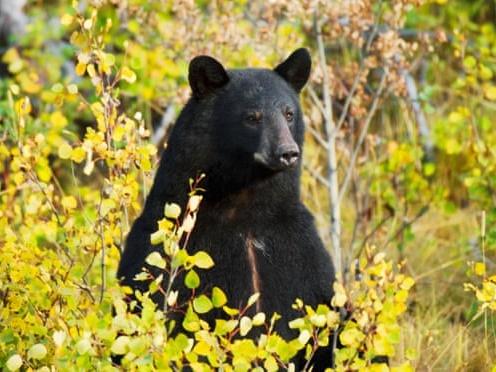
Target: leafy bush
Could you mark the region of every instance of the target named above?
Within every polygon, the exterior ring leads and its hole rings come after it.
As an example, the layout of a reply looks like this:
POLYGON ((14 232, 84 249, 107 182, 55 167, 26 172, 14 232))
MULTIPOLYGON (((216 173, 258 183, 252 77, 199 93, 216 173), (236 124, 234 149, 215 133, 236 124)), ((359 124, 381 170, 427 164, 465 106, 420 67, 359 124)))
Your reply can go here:
POLYGON ((166 1, 72 1, 29 2, 29 24, 23 35, 2 52, 0 90, 0 364, 5 370, 114 370, 110 355, 121 355, 124 369, 180 369, 187 364, 194 369, 292 369, 291 358, 299 352, 309 357, 329 341, 342 346, 335 351, 336 370, 406 370, 434 368, 482 370, 495 363, 492 326, 496 283, 494 279, 495 238, 494 178, 496 138, 491 120, 494 116, 496 36, 490 1, 436 0, 306 2, 293 0, 212 2, 182 0, 166 1), (187 206, 168 205, 152 239, 164 243, 165 260, 153 255, 147 261, 159 271, 184 272, 192 295, 186 304, 177 304, 174 280, 161 287, 162 277, 143 272, 141 278, 150 282, 150 292, 137 294, 142 312, 135 314, 137 303, 126 303, 130 290, 119 286, 114 275, 127 232, 149 190, 162 143, 156 136, 187 98, 186 64, 194 54, 213 53, 233 67, 271 65, 299 44, 314 50, 314 74, 302 101, 308 126, 302 189, 306 203, 314 210, 326 242, 341 245, 343 269, 332 302, 313 309, 296 300, 294 306, 302 315, 290 323, 298 336, 285 341, 272 331, 278 315, 265 314, 245 315, 255 296, 241 309, 229 309, 221 287, 209 293, 194 293, 204 271, 215 265, 205 252, 191 257, 180 243, 181 234, 190 234, 201 197, 196 179, 192 181, 192 198, 187 206), (327 227, 335 205, 341 206, 341 236, 327 227), (179 305, 188 310, 184 324, 176 324, 169 312, 179 305), (343 180, 336 200, 329 204, 332 175, 343 180), (202 320, 202 314, 221 310, 224 317, 211 326, 202 320), (165 291, 166 307, 158 310, 151 299, 159 291, 165 291), (417 98, 407 90, 406 77, 419 82, 417 98), (430 132, 421 132, 419 111, 427 118, 430 132), (415 283, 414 304, 407 313, 409 290, 415 283), (189 219, 176 220, 178 207, 186 209, 189 219), (378 355, 390 357, 392 368, 377 362, 378 355), (330 142, 335 145, 335 168, 329 158, 330 142), (260 338, 246 337, 254 329, 260 338), (326 104, 326 89, 332 102, 326 104))

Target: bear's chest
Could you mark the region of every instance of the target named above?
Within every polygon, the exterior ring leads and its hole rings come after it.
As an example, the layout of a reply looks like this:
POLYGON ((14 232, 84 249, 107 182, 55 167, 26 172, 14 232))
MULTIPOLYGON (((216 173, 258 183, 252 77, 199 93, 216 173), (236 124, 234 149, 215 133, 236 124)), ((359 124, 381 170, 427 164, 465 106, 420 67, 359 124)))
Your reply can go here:
POLYGON ((188 248, 192 252, 201 250, 205 251, 211 256, 215 263, 214 268, 201 272, 202 286, 205 290, 214 286, 222 288, 228 296, 230 306, 238 308, 245 306, 250 296, 256 293, 260 294, 259 300, 253 306, 253 311, 279 311, 284 307, 290 307, 293 300, 297 297, 302 297, 304 293, 298 293, 298 287, 287 281, 289 277, 297 281, 302 262, 297 250, 282 232, 283 228, 267 220, 239 220, 232 224, 226 222, 221 219, 209 218, 199 219, 188 248), (279 229, 281 233, 273 233, 279 229))

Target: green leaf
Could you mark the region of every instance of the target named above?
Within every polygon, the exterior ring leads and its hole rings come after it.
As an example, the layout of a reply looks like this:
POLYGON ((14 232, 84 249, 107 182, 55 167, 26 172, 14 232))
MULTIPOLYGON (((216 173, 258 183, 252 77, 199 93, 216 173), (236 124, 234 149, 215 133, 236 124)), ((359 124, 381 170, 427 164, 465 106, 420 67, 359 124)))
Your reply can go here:
POLYGON ((214 287, 212 291, 212 302, 214 307, 219 308, 223 306, 227 303, 227 298, 225 294, 220 288, 216 287, 214 287))
POLYGON ((159 252, 152 252, 151 254, 147 256, 146 260, 145 260, 149 265, 157 267, 161 269, 165 269, 166 265, 166 262, 159 252))
POLYGON ((193 256, 192 257, 192 264, 202 269, 208 269, 214 266, 214 263, 212 259, 207 253, 203 251, 199 251, 193 256))
POLYGON ((194 289, 198 287, 200 283, 200 279, 198 275, 194 270, 190 270, 186 276, 184 282, 187 288, 194 289))
POLYGON ((215 335, 222 336, 226 334, 227 333, 231 332, 237 327, 238 323, 238 321, 233 319, 231 320, 216 319, 215 322, 215 327, 214 331, 215 335))
POLYGON ((223 309, 226 314, 230 316, 237 316, 235 315, 239 314, 239 310, 234 308, 231 308, 227 306, 223 306, 223 309))
POLYGON ((186 315, 184 319, 182 324, 184 329, 190 332, 195 332, 199 330, 200 328, 200 320, 197 314, 189 307, 186 313, 186 315))
POLYGON ((209 298, 205 295, 199 295, 201 296, 195 298, 193 301, 193 307, 196 312, 200 314, 206 313, 210 311, 213 307, 212 303, 209 298))
POLYGON ((477 60, 472 56, 468 56, 464 59, 463 63, 464 67, 468 70, 469 70, 473 69, 476 65, 477 64, 477 60))
POLYGON ((174 256, 171 263, 171 267, 173 268, 177 268, 183 266, 188 262, 189 258, 189 256, 187 252, 183 249, 179 249, 174 256))

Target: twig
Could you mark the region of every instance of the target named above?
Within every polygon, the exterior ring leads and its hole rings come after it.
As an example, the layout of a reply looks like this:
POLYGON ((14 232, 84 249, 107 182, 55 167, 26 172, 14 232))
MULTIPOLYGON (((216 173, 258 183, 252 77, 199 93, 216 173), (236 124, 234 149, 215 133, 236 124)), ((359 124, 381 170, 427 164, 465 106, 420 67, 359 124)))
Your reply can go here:
POLYGON ((105 268, 105 242, 103 228, 103 219, 101 215, 102 195, 100 195, 100 201, 98 209, 99 219, 100 234, 101 244, 101 286, 99 302, 101 303, 103 300, 103 298, 105 290, 105 284, 106 282, 105 277, 106 273, 105 268))
POLYGON ((418 220, 428 212, 429 208, 430 200, 427 204, 420 208, 420 209, 417 213, 412 219, 403 221, 403 222, 396 232, 393 235, 385 244, 384 247, 385 247, 392 241, 398 237, 403 231, 414 223, 418 220))
POLYGON ((368 233, 363 240, 357 253, 353 256, 358 257, 359 257, 369 239, 393 216, 390 212, 388 215, 383 218, 380 222, 375 225, 371 232, 368 233))

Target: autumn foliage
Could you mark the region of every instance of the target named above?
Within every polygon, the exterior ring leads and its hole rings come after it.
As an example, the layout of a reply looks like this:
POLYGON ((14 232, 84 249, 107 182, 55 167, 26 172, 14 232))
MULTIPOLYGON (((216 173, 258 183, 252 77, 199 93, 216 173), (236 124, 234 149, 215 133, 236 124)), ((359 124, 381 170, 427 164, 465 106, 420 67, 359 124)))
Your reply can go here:
POLYGON ((335 371, 408 371, 416 369, 489 370, 496 362, 494 320, 496 305, 496 208, 496 134, 494 121, 496 106, 496 34, 493 5, 466 0, 438 1, 405 0, 269 1, 121 1, 30 2, 24 9, 29 21, 22 34, 10 35, 1 52, 0 111, 0 365, 7 370, 180 370, 188 365, 194 370, 292 370, 291 358, 300 351, 309 358, 334 335, 335 371), (294 306, 302 315, 289 324, 299 336, 286 341, 272 331, 277 315, 259 313, 249 318, 245 313, 256 301, 256 295, 241 309, 228 308, 222 287, 207 293, 195 293, 204 272, 215 264, 205 251, 189 256, 184 237, 191 233, 201 203, 200 180, 192 180, 189 205, 168 204, 151 240, 164 246, 164 256, 150 255, 146 262, 169 273, 164 308, 157 308, 149 297, 164 288, 161 278, 144 271, 140 278, 152 281, 149 292, 138 295, 143 309, 139 315, 132 311, 137 304, 123 301, 129 289, 119 287, 114 274, 130 225, 141 209, 173 119, 190 94, 186 79, 188 61, 197 54, 212 54, 232 67, 269 67, 300 45, 311 49, 314 62, 312 81, 301 97, 307 128, 302 189, 304 200, 316 216, 323 237, 341 272, 333 300, 314 309, 297 300, 294 306), (173 282, 178 272, 186 272, 185 285, 192 290, 183 327, 189 333, 177 333, 168 311, 178 304, 173 282), (201 317, 213 309, 222 309, 226 316, 211 327, 201 317), (260 328, 262 336, 255 340, 243 337, 253 328, 260 328), (114 365, 110 355, 122 355, 121 366, 114 365), (389 366, 376 360, 376 356, 389 356, 389 366), (179 220, 180 210, 188 212, 179 220))

